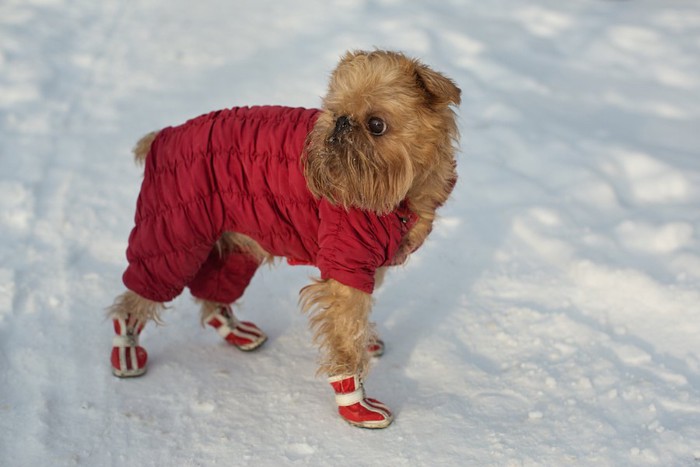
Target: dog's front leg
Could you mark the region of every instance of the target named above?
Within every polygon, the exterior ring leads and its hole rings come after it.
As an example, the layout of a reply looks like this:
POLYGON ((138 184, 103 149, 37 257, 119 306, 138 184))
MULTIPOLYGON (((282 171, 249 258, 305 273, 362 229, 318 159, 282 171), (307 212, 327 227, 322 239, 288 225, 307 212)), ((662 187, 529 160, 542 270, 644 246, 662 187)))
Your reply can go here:
POLYGON ((303 311, 309 313, 315 341, 320 347, 323 355, 319 372, 328 375, 330 383, 336 393, 336 401, 339 407, 339 414, 352 425, 368 428, 384 428, 392 422, 393 416, 388 408, 376 400, 365 397, 362 381, 368 370, 369 359, 368 344, 376 339, 373 328, 369 321, 373 298, 369 294, 330 279, 316 282, 301 290, 301 303, 303 311))

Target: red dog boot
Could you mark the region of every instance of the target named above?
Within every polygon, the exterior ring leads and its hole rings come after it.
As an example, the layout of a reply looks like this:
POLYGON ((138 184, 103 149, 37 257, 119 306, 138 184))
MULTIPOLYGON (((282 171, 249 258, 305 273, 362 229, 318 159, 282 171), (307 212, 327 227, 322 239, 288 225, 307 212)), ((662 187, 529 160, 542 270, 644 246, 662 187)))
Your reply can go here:
POLYGON ((373 338, 370 342, 367 349, 371 357, 376 358, 380 357, 384 354, 385 348, 384 341, 378 338, 373 338))
POLYGON ((243 351, 251 351, 258 348, 267 340, 267 336, 255 324, 245 321, 239 321, 235 316, 230 306, 225 307, 221 307, 218 311, 213 313, 206 319, 206 323, 215 328, 219 334, 230 344, 243 351))
POLYGON ((113 339, 113 346, 111 354, 111 362, 114 375, 120 377, 135 377, 146 373, 147 354, 146 350, 139 345, 139 336, 144 327, 144 323, 140 323, 134 319, 131 315, 127 315, 127 319, 114 319, 114 330, 117 335, 113 339))
POLYGON ((357 375, 349 376, 340 376, 330 377, 328 380, 336 393, 335 397, 339 413, 347 422, 355 426, 366 428, 384 428, 393 422, 393 415, 387 406, 374 399, 366 398, 363 385, 360 379, 357 375))

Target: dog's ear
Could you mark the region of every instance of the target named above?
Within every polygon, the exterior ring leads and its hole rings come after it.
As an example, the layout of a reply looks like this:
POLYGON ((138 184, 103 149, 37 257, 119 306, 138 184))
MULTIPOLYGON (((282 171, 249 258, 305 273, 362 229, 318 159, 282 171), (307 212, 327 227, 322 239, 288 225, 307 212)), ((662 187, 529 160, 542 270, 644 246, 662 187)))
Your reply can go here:
POLYGON ((458 105, 461 103, 461 91, 452 80, 438 72, 433 70, 427 66, 420 63, 416 63, 415 73, 418 86, 425 91, 431 103, 437 106, 446 106, 451 104, 458 105))

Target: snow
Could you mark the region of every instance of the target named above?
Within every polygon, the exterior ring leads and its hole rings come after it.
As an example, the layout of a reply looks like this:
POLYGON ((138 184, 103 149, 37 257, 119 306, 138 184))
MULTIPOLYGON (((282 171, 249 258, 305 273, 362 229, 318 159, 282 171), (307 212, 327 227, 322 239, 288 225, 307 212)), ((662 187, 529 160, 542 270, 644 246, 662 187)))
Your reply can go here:
POLYGON ((0 4, 0 444, 0 464, 8 466, 101 465, 699 465, 700 450, 700 5, 690 0, 569 1, 519 0, 423 2, 378 1, 170 1, 6 0, 0 4), (460 181, 431 238, 405 268, 392 273, 378 294, 374 317, 389 348, 366 382, 368 394, 389 404, 398 415, 394 424, 383 432, 354 429, 335 417, 331 388, 315 373, 317 356, 304 317, 297 310, 297 293, 315 270, 284 265, 259 271, 239 312, 265 329, 271 340, 258 352, 245 355, 225 345, 211 329, 200 329, 196 305, 185 295, 165 313, 166 326, 149 325, 141 339, 150 354, 149 372, 140 379, 120 380, 111 376, 108 359, 113 331, 103 311, 117 294, 141 175, 128 153, 141 134, 218 108, 251 104, 318 105, 330 71, 344 50, 374 46, 403 50, 453 77, 462 88, 460 181))

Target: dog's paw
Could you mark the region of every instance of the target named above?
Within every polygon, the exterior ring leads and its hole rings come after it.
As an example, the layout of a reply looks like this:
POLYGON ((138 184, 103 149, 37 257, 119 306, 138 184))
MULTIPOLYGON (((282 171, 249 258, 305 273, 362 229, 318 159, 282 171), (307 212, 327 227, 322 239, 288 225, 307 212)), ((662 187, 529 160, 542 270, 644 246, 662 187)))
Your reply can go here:
POLYGON ((335 397, 338 408, 339 415, 351 425, 364 428, 376 429, 385 428, 391 424, 393 420, 393 414, 387 406, 375 399, 365 397, 364 388, 360 379, 357 375, 349 376, 337 376, 329 378, 329 382, 335 391, 335 397))
POLYGON ((217 312, 213 313, 207 318, 206 323, 216 329, 220 336, 224 338, 227 342, 242 351, 251 351, 260 347, 267 339, 267 335, 253 323, 245 321, 238 321, 230 307, 221 307, 217 312))

